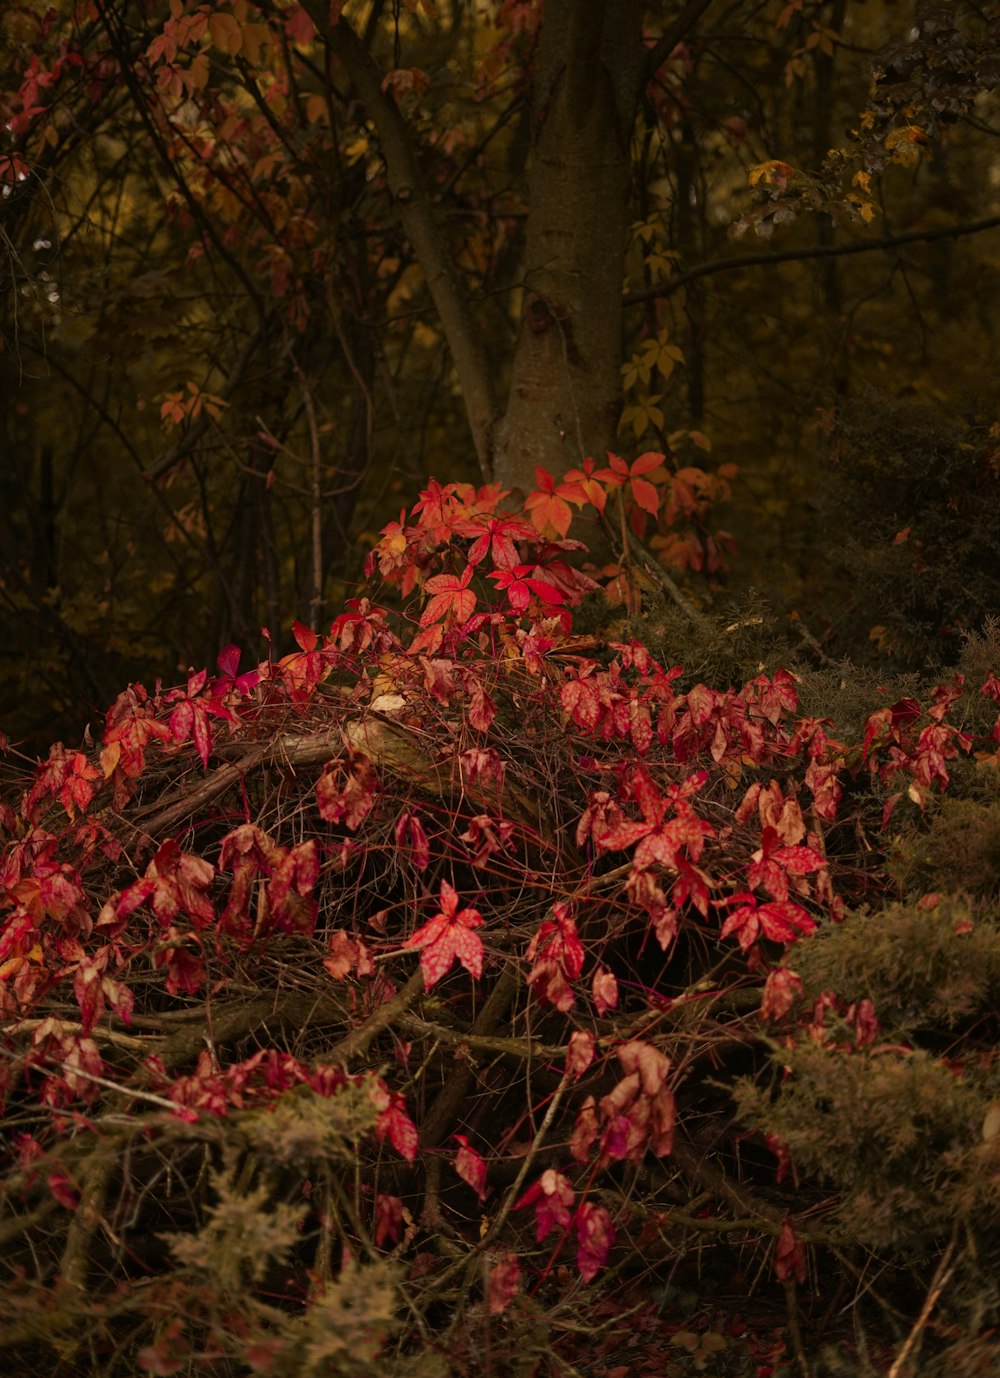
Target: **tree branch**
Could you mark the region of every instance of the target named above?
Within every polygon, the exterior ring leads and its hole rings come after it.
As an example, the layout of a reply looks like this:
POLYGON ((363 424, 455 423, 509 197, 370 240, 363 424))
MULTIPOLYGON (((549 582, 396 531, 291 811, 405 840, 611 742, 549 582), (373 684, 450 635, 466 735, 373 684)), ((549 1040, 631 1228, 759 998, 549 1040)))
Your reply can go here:
POLYGON ((388 188, 403 227, 423 271, 457 369, 480 468, 485 480, 493 477, 493 431, 500 409, 482 337, 468 304, 465 286, 461 283, 435 219, 431 197, 419 167, 409 132, 392 98, 383 91, 380 70, 358 35, 343 17, 332 26, 328 24, 328 6, 321 0, 305 0, 304 6, 348 74, 376 130, 386 166, 388 188))
POLYGON ((785 251, 778 253, 749 254, 711 260, 696 267, 674 275, 662 283, 626 294, 623 298, 623 306, 630 306, 667 297, 690 282, 719 273, 750 267, 777 265, 785 262, 842 257, 878 251, 886 251, 906 244, 931 242, 946 238, 955 238, 983 232, 1000 227, 1000 216, 994 216, 980 221, 930 230, 914 231, 873 240, 856 241, 846 244, 785 251))
POLYGON ((690 0, 674 22, 649 51, 646 64, 647 79, 651 78, 677 45, 685 38, 712 2, 712 0, 690 0))

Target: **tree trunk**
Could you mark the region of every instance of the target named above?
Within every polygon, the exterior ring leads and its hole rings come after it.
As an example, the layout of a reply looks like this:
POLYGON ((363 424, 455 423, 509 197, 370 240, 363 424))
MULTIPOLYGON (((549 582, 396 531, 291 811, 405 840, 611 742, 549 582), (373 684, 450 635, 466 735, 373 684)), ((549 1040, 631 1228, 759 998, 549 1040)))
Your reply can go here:
MULTIPOLYGON (((613 444, 621 405, 621 294, 628 219, 631 138, 645 60, 639 0, 547 0, 536 66, 532 108, 532 139, 522 315, 506 411, 502 415, 493 376, 465 290, 450 256, 408 130, 393 99, 382 88, 381 74, 369 52, 345 18, 327 26, 325 0, 302 1, 347 70, 377 132, 386 165, 388 190, 424 274, 455 362, 482 475, 526 492, 535 486, 535 465, 542 465, 558 476, 588 453, 600 456, 613 444)), ((708 0, 697 0, 698 13, 708 0)))
POLYGON ((536 69, 522 313, 507 408, 496 438, 495 476, 503 485, 527 491, 535 486, 535 465, 541 465, 557 476, 589 454, 602 458, 614 441, 621 404, 621 288, 628 221, 630 143, 645 54, 641 39, 640 9, 636 0, 547 0, 536 69))

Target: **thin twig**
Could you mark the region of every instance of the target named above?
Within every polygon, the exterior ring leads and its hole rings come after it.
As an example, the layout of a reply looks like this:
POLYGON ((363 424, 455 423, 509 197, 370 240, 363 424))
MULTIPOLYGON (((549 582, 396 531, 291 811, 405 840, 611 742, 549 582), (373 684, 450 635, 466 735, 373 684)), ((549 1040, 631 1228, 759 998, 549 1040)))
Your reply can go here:
POLYGON ((916 1321, 888 1372, 887 1378, 903 1378, 905 1366, 910 1355, 919 1343, 933 1309, 954 1272, 957 1264, 950 1261, 955 1250, 957 1231, 957 1225, 946 1250, 940 1261, 920 1313, 916 1321))
POLYGON ((930 230, 908 232, 873 240, 852 241, 846 244, 791 250, 775 253, 747 254, 712 260, 672 276, 661 283, 626 294, 623 298, 623 306, 630 306, 668 297, 685 285, 704 277, 745 268, 774 266, 787 262, 834 258, 879 251, 887 251, 902 245, 931 242, 944 238, 955 238, 988 231, 1000 227, 1000 216, 994 216, 980 221, 930 230))

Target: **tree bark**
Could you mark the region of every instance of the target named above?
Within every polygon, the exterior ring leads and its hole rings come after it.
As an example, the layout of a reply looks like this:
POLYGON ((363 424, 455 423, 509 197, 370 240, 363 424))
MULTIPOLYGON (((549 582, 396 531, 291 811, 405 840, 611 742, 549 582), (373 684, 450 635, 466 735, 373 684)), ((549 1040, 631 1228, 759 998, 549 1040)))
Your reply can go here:
POLYGON ((496 439, 495 476, 505 486, 527 491, 534 487, 536 464, 558 476, 588 453, 601 457, 614 442, 621 405, 621 286, 628 221, 630 143, 645 57, 638 0, 547 0, 540 42, 533 99, 529 202, 521 326, 516 346, 508 405, 496 439))

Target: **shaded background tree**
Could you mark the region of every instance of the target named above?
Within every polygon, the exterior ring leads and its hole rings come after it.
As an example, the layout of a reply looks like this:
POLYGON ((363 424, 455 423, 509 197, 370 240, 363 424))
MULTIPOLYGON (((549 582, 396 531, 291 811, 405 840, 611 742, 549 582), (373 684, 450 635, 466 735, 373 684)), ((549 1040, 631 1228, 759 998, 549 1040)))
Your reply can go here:
MULTIPOLYGON (((675 470, 692 464, 706 435, 718 464, 739 464, 736 586, 753 581, 807 618, 834 651, 868 644, 865 617, 839 621, 845 583, 837 569, 817 579, 815 551, 831 509, 819 490, 824 420, 863 384, 935 407, 990 406, 996 187, 994 156, 996 33, 973 5, 872 7, 849 3, 554 4, 447 4, 172 4, 8 5, 3 13, 4 223, 3 599, 4 727, 40 746, 55 731, 74 736, 127 676, 209 661, 224 641, 258 645, 261 623, 277 637, 293 612, 314 620, 359 569, 361 548, 426 472, 532 486, 536 461, 555 473, 609 447, 662 450, 675 470)), ((708 602, 722 570, 697 567, 701 547, 672 541, 659 552, 708 602)))

